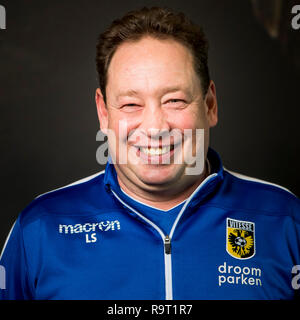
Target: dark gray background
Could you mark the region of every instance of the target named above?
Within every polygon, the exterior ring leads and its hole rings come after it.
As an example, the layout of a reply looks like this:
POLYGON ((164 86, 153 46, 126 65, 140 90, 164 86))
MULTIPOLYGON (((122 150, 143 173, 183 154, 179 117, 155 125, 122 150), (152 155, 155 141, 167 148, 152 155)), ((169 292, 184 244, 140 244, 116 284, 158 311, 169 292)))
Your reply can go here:
MULTIPOLYGON (((0 129, 1 149, 1 191, 0 244, 1 248, 12 224, 22 209, 36 196, 102 170, 95 157, 97 147, 96 136, 98 124, 94 98, 94 92, 97 86, 97 77, 94 63, 96 38, 113 19, 132 9, 147 5, 165 5, 184 12, 193 20, 203 26, 210 41, 209 65, 212 77, 216 83, 219 106, 219 125, 211 131, 212 138, 211 145, 221 154, 225 166, 229 169, 285 186, 299 196, 300 192, 298 167, 299 163, 300 69, 294 59, 295 55, 287 50, 299 39, 300 31, 287 30, 289 45, 284 47, 278 40, 270 38, 254 16, 250 0, 141 1, 135 0, 120 1, 109 0, 70 1, 10 0, 1 2, 7 9, 7 30, 0 30, 0 87, 1 125, 0 129)), ((286 14, 286 27, 291 29, 289 20, 293 15, 286 14)))

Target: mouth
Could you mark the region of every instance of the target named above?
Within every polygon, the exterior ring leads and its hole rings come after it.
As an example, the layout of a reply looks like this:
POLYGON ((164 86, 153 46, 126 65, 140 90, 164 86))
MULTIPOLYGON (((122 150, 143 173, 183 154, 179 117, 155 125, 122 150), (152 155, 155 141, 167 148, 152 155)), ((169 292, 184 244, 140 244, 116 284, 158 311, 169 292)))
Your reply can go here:
POLYGON ((174 155, 175 149, 177 145, 172 144, 172 145, 161 146, 157 147, 150 147, 136 146, 137 150, 137 151, 136 155, 141 159, 143 163, 148 164, 170 164, 171 160, 174 155))
POLYGON ((158 156, 166 154, 173 150, 174 150, 175 146, 173 145, 167 145, 169 146, 155 147, 138 147, 138 151, 139 149, 140 153, 142 153, 149 156, 158 156))

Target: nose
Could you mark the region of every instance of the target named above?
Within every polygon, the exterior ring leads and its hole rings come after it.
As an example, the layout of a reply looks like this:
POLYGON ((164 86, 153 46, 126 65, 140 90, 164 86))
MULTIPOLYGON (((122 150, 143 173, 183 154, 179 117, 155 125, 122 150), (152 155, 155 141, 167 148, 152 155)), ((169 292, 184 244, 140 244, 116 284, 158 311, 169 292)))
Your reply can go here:
POLYGON ((163 108, 159 102, 154 101, 152 102, 148 102, 144 109, 142 117, 142 120, 139 128, 143 130, 147 135, 153 137, 151 138, 159 137, 157 136, 162 137, 162 134, 166 133, 170 131, 170 124, 169 126, 167 115, 163 108))

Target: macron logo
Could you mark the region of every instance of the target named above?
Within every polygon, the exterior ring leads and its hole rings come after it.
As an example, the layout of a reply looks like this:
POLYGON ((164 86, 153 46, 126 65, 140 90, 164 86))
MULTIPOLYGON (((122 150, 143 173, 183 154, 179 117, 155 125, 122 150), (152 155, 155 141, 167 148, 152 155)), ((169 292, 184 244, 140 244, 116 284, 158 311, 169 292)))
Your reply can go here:
POLYGON ((94 232, 98 230, 105 232, 106 231, 112 230, 112 231, 116 230, 120 230, 120 223, 118 220, 112 221, 107 221, 102 221, 94 223, 89 223, 70 225, 64 225, 60 224, 59 227, 59 233, 71 234, 75 233, 79 233, 86 232, 84 233, 94 232))

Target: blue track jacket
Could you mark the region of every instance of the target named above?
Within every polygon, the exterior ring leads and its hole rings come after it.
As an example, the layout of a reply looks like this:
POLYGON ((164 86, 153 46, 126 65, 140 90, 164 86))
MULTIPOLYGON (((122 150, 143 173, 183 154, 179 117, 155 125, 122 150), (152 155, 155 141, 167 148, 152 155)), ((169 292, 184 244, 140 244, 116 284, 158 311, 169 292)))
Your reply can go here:
POLYGON ((125 202, 118 186, 113 165, 108 163, 105 171, 68 186, 39 196, 20 214, 9 235, 1 255, 1 279, 0 299, 124 299, 128 300, 195 299, 292 299, 298 295, 300 263, 300 200, 284 188, 259 180, 239 175, 224 169, 217 153, 209 148, 208 158, 213 170, 182 206, 167 236, 157 225, 125 202))

